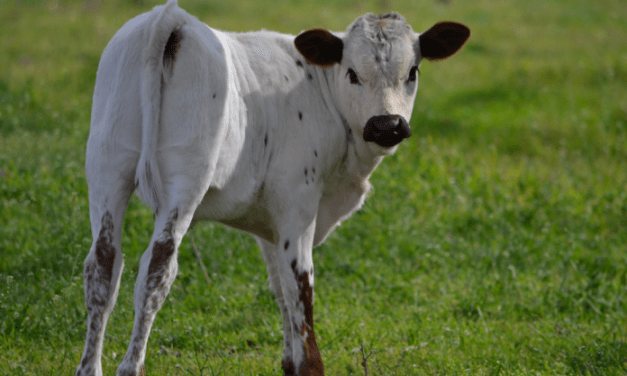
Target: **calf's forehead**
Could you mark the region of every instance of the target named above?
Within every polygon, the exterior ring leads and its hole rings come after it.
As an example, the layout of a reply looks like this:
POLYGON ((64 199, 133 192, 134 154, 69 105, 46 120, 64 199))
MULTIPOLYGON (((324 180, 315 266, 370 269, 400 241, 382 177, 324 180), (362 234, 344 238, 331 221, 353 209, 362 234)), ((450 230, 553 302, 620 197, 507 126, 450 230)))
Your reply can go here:
POLYGON ((390 13, 381 15, 367 14, 359 18, 348 27, 345 40, 346 49, 345 54, 349 64, 353 66, 364 79, 376 79, 378 75, 382 75, 387 80, 394 83, 407 74, 409 68, 415 64, 416 56, 414 46, 417 36, 402 16, 396 13, 390 13))

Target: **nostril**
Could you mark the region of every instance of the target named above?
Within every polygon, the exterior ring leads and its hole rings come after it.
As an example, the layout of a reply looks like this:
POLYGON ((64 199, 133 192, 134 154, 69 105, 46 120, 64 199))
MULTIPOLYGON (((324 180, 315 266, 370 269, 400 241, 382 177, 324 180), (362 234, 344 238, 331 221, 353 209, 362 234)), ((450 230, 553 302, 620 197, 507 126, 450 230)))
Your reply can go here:
POLYGON ((378 116, 374 116, 369 119, 364 129, 364 133, 363 135, 364 141, 372 141, 381 146, 390 147, 398 144, 401 140, 410 136, 411 132, 409 126, 403 117, 399 115, 380 115, 378 116))
POLYGON ((373 125, 379 130, 384 131, 388 131, 393 132, 393 130, 401 126, 403 121, 401 117, 397 115, 382 115, 380 116, 376 116, 370 119, 373 125))

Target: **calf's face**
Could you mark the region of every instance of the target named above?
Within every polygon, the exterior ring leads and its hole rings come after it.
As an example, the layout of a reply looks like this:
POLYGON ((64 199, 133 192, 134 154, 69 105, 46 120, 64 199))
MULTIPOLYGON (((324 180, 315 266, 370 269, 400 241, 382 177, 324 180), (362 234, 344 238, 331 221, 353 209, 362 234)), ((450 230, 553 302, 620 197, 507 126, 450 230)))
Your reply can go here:
POLYGON ((466 26, 452 22, 440 22, 422 34, 415 33, 400 14, 391 13, 383 15, 366 14, 351 24, 345 33, 334 34, 322 29, 313 29, 300 34, 295 40, 296 47, 309 63, 331 69, 334 77, 334 84, 331 88, 334 92, 338 109, 344 121, 350 128, 356 139, 361 140, 376 149, 375 153, 384 154, 393 152, 396 145, 411 135, 409 123, 418 86, 418 68, 422 59, 435 60, 445 59, 459 50, 469 37, 470 31, 466 26))

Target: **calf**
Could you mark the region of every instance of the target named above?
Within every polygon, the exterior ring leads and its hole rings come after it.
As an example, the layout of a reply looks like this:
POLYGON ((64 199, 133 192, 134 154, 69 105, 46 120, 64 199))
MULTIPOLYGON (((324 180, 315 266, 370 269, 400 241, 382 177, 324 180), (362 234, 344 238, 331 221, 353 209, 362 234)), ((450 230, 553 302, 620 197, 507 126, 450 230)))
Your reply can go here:
POLYGON ((345 32, 336 33, 314 28, 295 37, 268 31, 238 34, 211 29, 178 7, 175 0, 130 20, 114 36, 102 54, 97 74, 86 159, 93 244, 84 264, 84 282, 88 321, 84 351, 75 375, 101 375, 101 354, 106 322, 115 304, 122 270, 121 231, 126 206, 133 191, 154 210, 154 234, 141 260, 134 292, 135 320, 128 351, 118 369, 117 375, 144 375, 144 360, 150 328, 177 274, 177 248, 193 221, 212 220, 255 235, 268 268, 270 287, 276 297, 283 319, 284 341, 282 367, 286 375, 324 375, 324 367, 315 339, 313 315, 314 281, 312 250, 342 221, 361 206, 370 187, 369 177, 385 155, 392 154, 403 139, 411 135, 409 123, 418 84, 418 68, 423 58, 434 60, 445 59, 460 49, 470 35, 469 28, 455 22, 440 22, 424 33, 416 34, 400 15, 393 13, 376 16, 368 13, 354 21, 345 32))

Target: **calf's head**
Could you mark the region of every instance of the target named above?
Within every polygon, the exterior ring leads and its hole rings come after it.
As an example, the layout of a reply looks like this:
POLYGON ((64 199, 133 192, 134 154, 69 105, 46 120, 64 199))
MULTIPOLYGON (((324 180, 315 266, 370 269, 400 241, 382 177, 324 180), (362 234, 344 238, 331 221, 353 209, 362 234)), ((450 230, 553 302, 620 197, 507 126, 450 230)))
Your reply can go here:
POLYGON ((344 33, 332 33, 323 29, 314 29, 303 32, 295 40, 295 46, 310 64, 331 69, 336 105, 342 117, 358 140, 362 140, 380 154, 392 153, 396 145, 412 134, 409 124, 418 85, 418 68, 423 58, 430 60, 439 60, 447 58, 459 50, 469 37, 470 31, 466 26, 453 22, 440 22, 422 34, 415 33, 402 16, 393 13, 376 16, 368 13, 354 21, 344 33))

